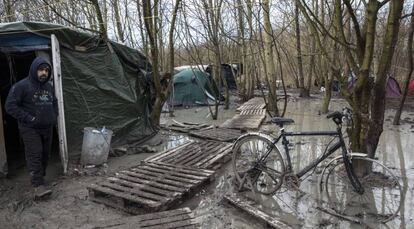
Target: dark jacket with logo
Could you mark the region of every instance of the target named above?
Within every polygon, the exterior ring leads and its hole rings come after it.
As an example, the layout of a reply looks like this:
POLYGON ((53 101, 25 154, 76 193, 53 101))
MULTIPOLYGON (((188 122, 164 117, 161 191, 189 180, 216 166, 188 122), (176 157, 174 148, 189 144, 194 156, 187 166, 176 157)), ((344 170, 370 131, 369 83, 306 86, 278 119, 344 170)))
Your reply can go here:
POLYGON ((18 120, 19 127, 39 128, 40 129, 52 127, 56 122, 58 112, 57 111, 57 102, 52 85, 49 81, 51 75, 51 71, 49 71, 49 76, 45 82, 40 82, 37 78, 37 70, 40 65, 45 63, 51 66, 51 65, 44 57, 37 57, 32 63, 30 69, 28 77, 27 77, 13 85, 7 98, 5 106, 6 112, 18 120))

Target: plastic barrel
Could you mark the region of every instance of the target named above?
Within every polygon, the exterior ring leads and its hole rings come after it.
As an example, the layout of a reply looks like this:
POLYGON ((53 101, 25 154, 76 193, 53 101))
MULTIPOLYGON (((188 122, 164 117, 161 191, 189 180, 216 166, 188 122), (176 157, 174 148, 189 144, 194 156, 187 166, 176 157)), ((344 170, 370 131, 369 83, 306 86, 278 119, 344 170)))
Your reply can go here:
POLYGON ((81 163, 84 165, 99 165, 105 163, 107 160, 110 148, 110 145, 113 132, 108 129, 100 130, 90 127, 85 127, 84 130, 82 149, 81 156, 81 163))

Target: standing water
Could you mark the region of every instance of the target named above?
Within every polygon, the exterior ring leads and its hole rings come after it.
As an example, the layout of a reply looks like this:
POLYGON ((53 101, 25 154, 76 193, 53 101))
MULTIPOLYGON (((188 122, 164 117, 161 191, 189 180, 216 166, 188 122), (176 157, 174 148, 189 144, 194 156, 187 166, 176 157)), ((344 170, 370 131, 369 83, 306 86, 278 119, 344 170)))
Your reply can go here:
MULTIPOLYGON (((392 126, 389 117, 394 115, 393 111, 387 109, 384 130, 381 137, 377 152, 378 160, 391 169, 392 173, 397 176, 402 187, 401 206, 401 210, 396 218, 385 224, 376 223, 367 216, 363 224, 357 224, 317 210, 321 207, 321 195, 318 190, 318 181, 323 163, 314 171, 310 171, 300 183, 298 190, 285 188, 274 196, 265 196, 257 194, 253 197, 251 193, 246 194, 257 201, 256 207, 279 219, 295 228, 410 228, 414 221, 413 206, 413 194, 414 156, 411 151, 414 147, 414 142, 410 141, 414 136, 414 111, 403 113, 402 119, 407 122, 400 126, 392 126)), ((221 177, 213 190, 214 194, 206 196, 200 203, 197 211, 207 223, 203 223, 203 228, 260 228, 264 226, 244 214, 240 210, 223 205, 220 199, 224 194, 233 192, 231 184, 227 181, 232 173, 231 166, 228 166, 227 175, 221 177)), ((295 102, 290 102, 286 116, 295 120, 293 125, 286 126, 287 131, 312 131, 335 130, 335 124, 324 115, 318 115, 321 104, 321 100, 300 100, 295 102)), ((333 137, 294 137, 289 139, 293 145, 290 151, 294 171, 298 171, 324 153, 325 148, 333 137)), ((374 208, 380 210, 382 206, 378 205, 388 198, 385 192, 381 199, 373 199, 368 206, 360 207, 372 210, 374 208)), ((340 110, 347 104, 342 100, 334 100, 331 105, 331 110, 340 110)), ((274 126, 267 126, 266 129, 273 129, 277 135, 278 128, 274 126)), ((339 150, 336 155, 340 155, 339 150)))

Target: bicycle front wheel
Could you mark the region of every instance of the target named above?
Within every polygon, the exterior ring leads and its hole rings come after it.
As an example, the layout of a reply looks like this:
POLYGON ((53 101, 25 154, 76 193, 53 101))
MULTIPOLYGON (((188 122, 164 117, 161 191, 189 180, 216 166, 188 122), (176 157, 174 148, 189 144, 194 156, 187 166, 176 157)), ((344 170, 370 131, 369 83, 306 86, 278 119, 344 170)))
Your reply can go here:
POLYGON ((353 162, 364 164, 370 167, 369 172, 364 175, 358 175, 358 179, 364 191, 362 194, 356 192, 349 178, 342 157, 328 164, 321 176, 320 190, 322 194, 322 200, 329 208, 333 209, 336 213, 341 215, 362 218, 368 221, 379 222, 385 223, 396 217, 401 207, 402 193, 402 188, 398 179, 390 169, 376 160, 362 156, 352 156, 353 162))
POLYGON ((233 149, 232 166, 238 184, 248 188, 253 188, 256 192, 267 195, 273 194, 281 187, 283 180, 283 175, 285 168, 283 159, 277 147, 267 138, 257 135, 251 135, 243 138, 236 142, 233 149), (269 156, 264 158, 264 154, 269 156))

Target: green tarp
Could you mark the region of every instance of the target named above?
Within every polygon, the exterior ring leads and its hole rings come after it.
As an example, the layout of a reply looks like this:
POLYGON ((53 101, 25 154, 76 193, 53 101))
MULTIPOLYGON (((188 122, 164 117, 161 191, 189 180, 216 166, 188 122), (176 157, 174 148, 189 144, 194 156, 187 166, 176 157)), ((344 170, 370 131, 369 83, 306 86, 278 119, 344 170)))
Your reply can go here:
POLYGON ((185 69, 174 75, 173 82, 173 93, 170 93, 170 102, 172 99, 173 105, 184 105, 203 104, 207 104, 212 101, 218 98, 219 92, 214 82, 208 74, 199 70, 195 69, 185 69))
POLYGON ((153 134, 154 130, 149 118, 149 89, 147 85, 145 74, 151 71, 151 66, 147 59, 139 51, 111 41, 107 43, 95 35, 82 32, 66 27, 54 24, 34 22, 0 23, 0 40, 4 40, 8 47, 2 47, 11 50, 24 46, 30 47, 32 42, 36 41, 34 48, 42 44, 41 39, 34 39, 38 37, 46 38, 50 47, 50 35, 55 34, 60 44, 62 77, 63 77, 63 90, 67 137, 70 159, 77 159, 80 154, 84 127, 104 127, 113 130, 114 134, 112 142, 114 146, 127 143, 133 144, 153 134), (17 34, 24 34, 24 39, 16 39, 17 34), (13 36, 16 42, 13 48, 13 36))

